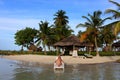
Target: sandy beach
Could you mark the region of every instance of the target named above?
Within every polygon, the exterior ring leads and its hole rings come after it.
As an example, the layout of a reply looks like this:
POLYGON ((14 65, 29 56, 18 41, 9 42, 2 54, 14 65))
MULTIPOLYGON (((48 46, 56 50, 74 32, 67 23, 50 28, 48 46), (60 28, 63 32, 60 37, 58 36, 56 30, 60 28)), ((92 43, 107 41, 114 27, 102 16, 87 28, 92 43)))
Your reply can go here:
MULTIPOLYGON (((63 60, 65 64, 89 64, 102 63, 109 62, 113 62, 119 59, 120 59, 120 56, 116 56, 102 57, 96 56, 92 58, 85 58, 82 56, 75 57, 69 56, 62 56, 63 60)), ((43 64, 53 64, 57 56, 52 56, 38 55, 10 55, 8 56, 3 56, 3 58, 7 58, 8 59, 20 61, 33 62, 37 62, 43 64)))

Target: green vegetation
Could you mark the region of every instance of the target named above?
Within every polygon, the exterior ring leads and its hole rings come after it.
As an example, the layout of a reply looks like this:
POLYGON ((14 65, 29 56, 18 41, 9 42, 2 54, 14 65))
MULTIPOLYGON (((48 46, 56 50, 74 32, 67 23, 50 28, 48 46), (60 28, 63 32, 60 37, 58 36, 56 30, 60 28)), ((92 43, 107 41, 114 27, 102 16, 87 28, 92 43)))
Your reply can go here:
POLYGON ((44 54, 48 54, 46 52, 46 48, 47 46, 49 50, 49 52, 52 47, 53 49, 53 44, 60 40, 62 40, 62 39, 67 37, 71 35, 73 31, 69 26, 68 23, 69 23, 68 18, 68 16, 66 16, 66 12, 62 10, 57 10, 59 11, 55 13, 57 14, 53 15, 56 17, 52 20, 54 20, 54 24, 53 24, 49 26, 49 22, 45 21, 41 21, 39 24, 39 30, 32 29, 27 27, 26 29, 23 29, 16 32, 15 37, 15 43, 20 46, 22 46, 21 50, 23 50, 23 47, 27 47, 27 49, 30 45, 31 42, 33 45, 40 46, 42 44, 43 49, 44 47, 44 54))
MULTIPOLYGON (((1 50, 0 53, 0 55, 20 55, 31 54, 40 55, 44 55, 44 52, 39 52, 27 51, 5 51, 1 50)), ((55 51, 50 51, 45 53, 47 53, 47 55, 57 55, 57 52, 55 51)))
MULTIPOLYGON (((48 21, 40 21, 39 26, 39 30, 34 29, 26 27, 25 29, 20 30, 15 33, 15 44, 22 46, 21 49, 21 51, 1 51, 1 54, 33 54, 50 55, 56 55, 57 53, 56 51, 52 51, 55 49, 53 45, 55 43, 71 35, 73 31, 68 24, 69 22, 69 18, 66 14, 66 12, 62 10, 58 10, 54 15, 54 19, 53 17, 54 23, 51 25, 50 26, 48 21), (26 51, 20 52, 23 50, 23 46, 24 47, 28 48, 29 47, 31 43, 36 46, 38 47, 38 46, 42 45, 44 51, 38 52, 32 52, 26 51), (46 48, 48 48, 48 51, 46 51, 46 48)), ((87 47, 85 51, 81 52, 79 50, 78 54, 81 55, 82 55, 85 53, 89 53, 94 56, 98 55, 103 56, 107 56, 120 55, 120 53, 118 52, 113 52, 112 50, 112 46, 111 46, 114 41, 118 36, 118 35, 120 32, 120 20, 119 22, 120 16, 120 4, 114 1, 109 1, 114 4, 119 8, 117 10, 109 9, 106 10, 105 13, 111 13, 114 15, 106 18, 103 18, 101 17, 102 13, 100 10, 96 11, 94 11, 91 15, 89 12, 87 16, 82 16, 82 18, 86 19, 86 21, 77 25, 77 29, 79 27, 86 27, 86 30, 82 32, 83 31, 79 31, 78 34, 77 34, 80 39, 80 42, 90 43, 93 46, 91 47, 87 47), (104 22, 109 19, 111 20, 111 18, 113 18, 118 21, 110 23, 106 25, 104 25, 104 22), (104 51, 100 52, 98 51, 98 47, 102 49, 104 51)), ((69 55, 69 51, 68 53, 66 50, 65 55, 69 55)))
POLYGON ((119 28, 120 24, 120 20, 119 22, 120 16, 120 3, 118 3, 112 0, 108 0, 119 8, 116 10, 112 9, 108 9, 104 12, 108 14, 112 13, 114 15, 112 17, 117 20, 119 21, 115 24, 112 24, 115 22, 109 24, 112 26, 115 26, 113 28, 113 32, 116 37, 118 35, 120 31, 120 26, 119 28))
MULTIPOLYGON (((99 33, 100 35, 100 31, 101 29, 100 28, 107 19, 112 19, 110 17, 103 19, 101 17, 102 12, 100 11, 96 11, 91 15, 92 14, 88 14, 88 17, 84 16, 81 16, 87 20, 84 24, 82 23, 78 24, 77 27, 77 28, 80 27, 86 27, 86 31, 82 33, 86 34, 86 39, 90 41, 88 42, 94 44, 96 48, 96 52, 98 55, 98 48, 97 50, 98 46, 98 41, 97 43, 98 39, 97 41, 98 37, 99 33), (94 43, 92 43, 92 42, 93 42, 94 43)), ((85 42, 85 39, 84 40, 85 42)))
MULTIPOLYGON (((10 51, 0 50, 0 55, 19 55, 30 54, 41 55, 45 55, 44 53, 45 52, 39 52, 25 51, 10 51)), ((103 51, 99 52, 99 55, 102 56, 120 56, 120 52, 111 52, 113 51, 109 52, 104 52, 103 51)), ((92 54, 90 55, 96 56, 97 55, 96 52, 91 52, 89 53, 85 51, 78 51, 78 55, 81 56, 82 56, 87 53, 88 54, 92 54)), ((53 55, 53 56, 58 55, 57 52, 58 51, 46 51, 47 54, 46 55, 53 55)), ((69 52, 66 52, 65 55, 69 55, 69 52)))
POLYGON ((27 27, 24 29, 20 30, 15 33, 15 44, 19 45, 20 47, 22 44, 21 51, 23 51, 23 47, 27 47, 28 49, 28 45, 29 47, 30 43, 34 43, 34 38, 36 37, 37 31, 36 29, 32 29, 32 28, 27 27))

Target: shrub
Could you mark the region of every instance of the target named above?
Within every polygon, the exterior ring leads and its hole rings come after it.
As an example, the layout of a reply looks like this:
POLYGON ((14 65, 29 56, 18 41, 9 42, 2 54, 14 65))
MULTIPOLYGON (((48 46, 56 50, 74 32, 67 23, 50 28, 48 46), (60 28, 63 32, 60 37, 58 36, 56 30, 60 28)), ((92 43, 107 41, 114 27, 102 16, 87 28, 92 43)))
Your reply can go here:
POLYGON ((57 51, 47 51, 47 53, 46 51, 47 55, 57 55, 57 51))
MULTIPOLYGON (((15 51, 4 50, 0 50, 0 55, 19 55, 23 54, 21 55, 26 54, 31 54, 44 55, 44 52, 43 51, 39 52, 27 51, 17 51, 13 50, 15 51)), ((99 55, 102 56, 110 56, 119 55, 120 57, 120 52, 112 52, 114 51, 108 52, 101 52, 103 51, 99 52, 99 55)), ((78 51, 78 54, 79 56, 83 56, 85 53, 90 54, 94 56, 96 56, 96 52, 89 52, 91 53, 84 51, 78 51)), ((53 51, 47 51, 46 54, 49 55, 59 55, 57 54, 61 52, 53 51)), ((69 52, 70 51, 65 51, 65 54, 63 55, 70 55, 69 52)))
POLYGON ((96 52, 89 52, 91 53, 84 51, 78 51, 78 55, 81 56, 83 56, 85 54, 89 54, 95 56, 96 56, 96 52))
POLYGON ((113 56, 116 55, 112 52, 99 52, 99 55, 102 56, 113 56))
POLYGON ((120 55, 120 52, 114 52, 115 55, 120 55))
POLYGON ((78 51, 78 55, 81 56, 82 56, 87 52, 85 51, 78 51))

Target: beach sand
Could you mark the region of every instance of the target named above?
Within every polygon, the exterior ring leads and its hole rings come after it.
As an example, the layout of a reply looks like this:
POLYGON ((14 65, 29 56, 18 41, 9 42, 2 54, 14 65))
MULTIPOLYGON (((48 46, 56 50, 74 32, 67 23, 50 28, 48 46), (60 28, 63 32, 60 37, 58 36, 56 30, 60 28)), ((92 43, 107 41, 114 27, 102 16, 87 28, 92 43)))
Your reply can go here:
MULTIPOLYGON (((106 56, 104 57, 96 56, 92 58, 84 58, 84 56, 73 57, 71 56, 60 56, 62 57, 65 64, 89 64, 102 63, 109 62, 113 62, 119 59, 120 59, 120 56, 106 56)), ((20 61, 33 62, 37 62, 43 64, 53 64, 57 56, 53 56, 39 55, 10 55, 8 56, 3 56, 3 58, 7 58, 8 59, 20 61)))

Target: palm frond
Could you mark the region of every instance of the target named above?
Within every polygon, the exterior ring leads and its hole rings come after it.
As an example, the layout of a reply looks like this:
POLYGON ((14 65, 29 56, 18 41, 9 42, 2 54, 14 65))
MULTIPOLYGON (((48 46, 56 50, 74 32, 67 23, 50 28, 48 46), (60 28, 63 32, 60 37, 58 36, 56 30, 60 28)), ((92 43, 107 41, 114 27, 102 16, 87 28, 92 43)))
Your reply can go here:
POLYGON ((120 33, 120 21, 115 25, 114 26, 114 35, 118 35, 116 34, 120 33))
POLYGON ((81 27, 87 27, 86 24, 83 24, 81 23, 77 25, 76 28, 81 27))
POLYGON ((112 9, 108 9, 104 12, 107 13, 113 13, 113 17, 116 18, 120 18, 120 12, 112 9))
MULTIPOLYGON (((85 18, 89 23, 93 24, 91 20, 87 17, 86 16, 82 16, 82 18, 85 18)), ((89 15, 89 14, 88 13, 88 15, 89 15)))
POLYGON ((111 20, 112 18, 113 17, 108 17, 106 18, 101 21, 100 22, 98 25, 98 26, 103 24, 106 20, 111 20))
POLYGON ((120 10, 120 4, 112 0, 110 0, 108 1, 116 5, 117 7, 118 5, 118 10, 120 10))

